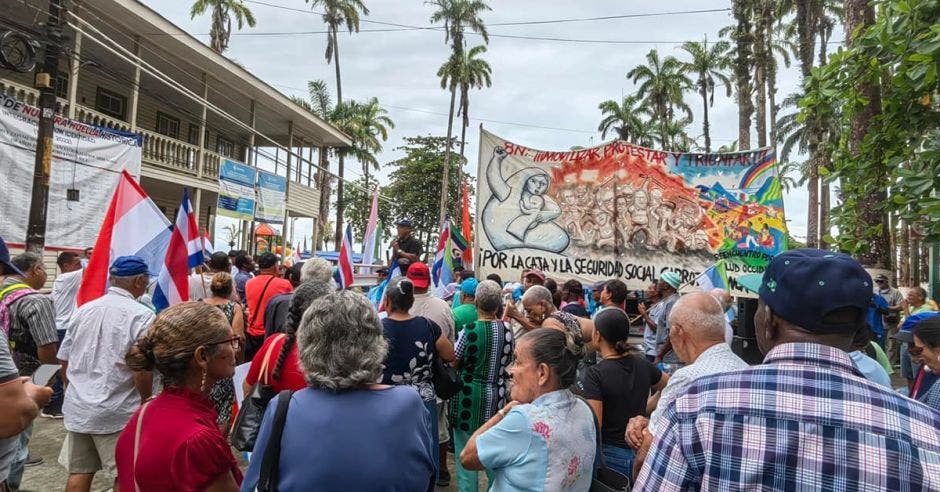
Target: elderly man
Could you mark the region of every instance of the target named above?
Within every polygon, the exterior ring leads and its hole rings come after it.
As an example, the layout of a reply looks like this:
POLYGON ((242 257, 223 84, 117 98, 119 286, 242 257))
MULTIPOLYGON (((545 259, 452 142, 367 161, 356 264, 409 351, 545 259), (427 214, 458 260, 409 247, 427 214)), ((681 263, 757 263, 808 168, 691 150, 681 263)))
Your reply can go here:
POLYGON ((67 433, 60 459, 69 471, 66 491, 89 491, 96 471, 103 470, 110 480, 114 480, 116 470, 114 450, 118 436, 143 401, 150 397, 152 389, 151 373, 132 373, 125 364, 124 357, 128 350, 146 331, 154 319, 154 313, 136 300, 147 290, 151 275, 144 260, 136 256, 122 256, 115 260, 109 270, 109 289, 105 295, 78 308, 70 321, 69 327, 58 356, 65 366, 68 383, 63 410, 67 433))
POLYGON ((715 288, 709 292, 712 297, 717 300, 723 312, 723 316, 725 317, 725 342, 730 345, 733 340, 733 329, 731 325, 731 319, 728 313, 734 308, 734 299, 727 290, 720 288, 715 288))
POLYGON ((705 376, 695 381, 666 408, 657 422, 657 434, 633 490, 787 490, 812 489, 839 490, 940 490, 940 413, 864 379, 847 353, 862 333, 872 288, 871 276, 852 258, 841 253, 811 249, 798 249, 781 253, 770 262, 760 282, 755 324, 757 343, 766 356, 763 365, 728 373, 705 376))
POLYGON ((391 241, 392 254, 389 266, 393 265, 397 262, 402 271, 407 271, 410 265, 420 261, 420 257, 423 252, 423 247, 420 241, 411 234, 413 226, 412 222, 408 219, 401 219, 396 222, 397 230, 397 237, 391 241))
MULTIPOLYGON (((33 385, 27 377, 21 377, 20 372, 14 362, 7 336, 10 326, 0 329, 0 408, 4 409, 0 413, 0 491, 19 486, 26 455, 26 448, 31 432, 31 423, 40 412, 40 407, 46 405, 53 393, 48 387, 33 385)), ((35 301, 42 296, 32 294, 29 284, 23 284, 23 280, 31 277, 30 273, 25 273, 11 260, 5 242, 0 237, 0 276, 3 280, 3 285, 10 284, 4 290, 17 286, 22 286, 9 292, 21 291, 19 303, 31 297, 35 301)), ((12 315, 7 318, 11 323, 16 322, 19 329, 23 329, 21 317, 12 315)), ((52 329, 54 334, 54 324, 51 313, 47 313, 52 329)))
POLYGON ((650 419, 640 416, 630 419, 625 438, 627 443, 639 451, 636 461, 638 470, 642 463, 656 429, 657 420, 672 401, 686 389, 690 383, 704 376, 737 370, 748 367, 746 363, 733 353, 729 345, 725 341, 725 316, 720 306, 711 295, 704 293, 691 293, 679 299, 673 307, 670 316, 671 337, 673 349, 682 361, 687 365, 675 371, 662 391, 651 398, 648 405, 655 408, 650 419))

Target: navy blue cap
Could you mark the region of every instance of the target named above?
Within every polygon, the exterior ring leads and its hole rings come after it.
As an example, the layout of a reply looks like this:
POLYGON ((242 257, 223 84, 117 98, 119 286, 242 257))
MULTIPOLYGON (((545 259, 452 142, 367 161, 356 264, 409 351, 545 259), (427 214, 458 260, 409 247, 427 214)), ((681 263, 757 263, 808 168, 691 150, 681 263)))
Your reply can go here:
POLYGON ((117 277, 129 277, 143 274, 147 274, 151 276, 156 276, 149 271, 147 263, 141 257, 131 255, 118 257, 112 264, 109 270, 109 275, 117 277))
POLYGON ((846 254, 809 248, 786 251, 775 257, 767 266, 758 293, 760 297, 776 315, 808 331, 823 334, 840 333, 857 329, 864 321, 872 295, 872 278, 853 257, 846 254), (859 319, 838 323, 823 323, 825 315, 844 308, 857 308, 859 319))
POLYGON ((26 276, 17 267, 12 264, 10 254, 5 242, 1 236, 0 239, 0 264, 3 264, 6 272, 10 274, 15 274, 21 276, 26 276))
POLYGON ((403 218, 398 220, 395 224, 397 226, 411 228, 413 227, 412 223, 409 219, 403 218))
POLYGON ((607 342, 613 344, 628 339, 630 322, 627 315, 623 310, 615 307, 609 307, 603 309, 596 314, 594 320, 594 324, 595 328, 607 342))

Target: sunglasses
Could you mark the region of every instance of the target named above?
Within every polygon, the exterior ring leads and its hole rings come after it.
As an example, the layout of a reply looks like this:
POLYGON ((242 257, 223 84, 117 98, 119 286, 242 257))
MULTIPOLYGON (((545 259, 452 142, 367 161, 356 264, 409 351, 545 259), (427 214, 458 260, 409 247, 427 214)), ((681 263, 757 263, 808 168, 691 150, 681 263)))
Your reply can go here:
POLYGON ((919 356, 923 353, 924 349, 924 347, 918 347, 913 345, 909 345, 908 350, 909 354, 913 356, 919 356))
POLYGON ((207 347, 226 343, 230 343, 232 347, 236 350, 240 348, 241 344, 241 339, 237 335, 230 338, 219 341, 208 343, 204 345, 207 347))

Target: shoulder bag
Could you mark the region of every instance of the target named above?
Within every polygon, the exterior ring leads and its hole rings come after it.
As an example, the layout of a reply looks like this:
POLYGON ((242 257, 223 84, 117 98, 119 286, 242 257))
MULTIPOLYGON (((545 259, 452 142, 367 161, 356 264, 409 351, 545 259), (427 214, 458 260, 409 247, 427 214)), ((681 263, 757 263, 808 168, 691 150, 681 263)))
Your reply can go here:
MULTIPOLYGON (((432 362, 432 381, 437 398, 443 400, 447 400, 454 396, 461 390, 462 386, 457 369, 442 360, 436 349, 436 340, 432 340, 433 353, 432 362)), ((429 333, 431 329, 430 321, 426 320, 429 333)))
POLYGON ((584 398, 578 397, 588 408, 591 413, 596 435, 596 451, 593 469, 592 483, 589 492, 622 492, 631 490, 631 480, 619 472, 607 467, 603 454, 602 443, 601 430, 596 417, 590 406, 584 398))
POLYGON ((263 455, 259 479, 256 489, 257 492, 276 492, 278 488, 279 462, 281 453, 281 442, 292 392, 285 389, 278 394, 277 404, 272 425, 271 435, 263 455))
MULTIPOLYGON (((270 384, 268 370, 272 351, 277 342, 273 340, 265 352, 259 374, 259 378, 241 403, 229 440, 232 446, 241 451, 252 451, 254 447, 261 421, 267 404, 275 395, 274 390, 270 384)), ((287 335, 281 335, 282 339, 287 335)))

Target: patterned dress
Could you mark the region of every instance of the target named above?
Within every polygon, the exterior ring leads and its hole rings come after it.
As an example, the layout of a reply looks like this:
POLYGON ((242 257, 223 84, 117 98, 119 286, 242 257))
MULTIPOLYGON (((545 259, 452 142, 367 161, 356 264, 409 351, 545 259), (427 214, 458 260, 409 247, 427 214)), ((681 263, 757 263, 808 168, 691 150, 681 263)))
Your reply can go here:
MULTIPOLYGON (((233 405, 235 394, 234 384, 232 378, 227 378, 218 381, 214 384, 210 392, 209 398, 215 408, 217 415, 217 425, 228 424, 232 416, 233 405)), ((234 301, 230 301, 225 304, 215 306, 223 312, 230 324, 234 321, 235 309, 240 306, 234 301)))
POLYGON ((449 418, 452 427, 467 432, 472 432, 488 420, 501 408, 506 404, 508 397, 508 367, 512 358, 514 343, 512 330, 501 320, 479 320, 466 326, 461 332, 455 347, 456 358, 461 362, 459 373, 463 386, 459 394, 450 399, 449 418))

